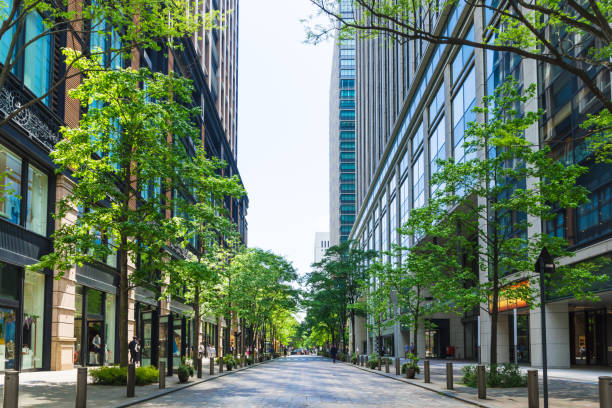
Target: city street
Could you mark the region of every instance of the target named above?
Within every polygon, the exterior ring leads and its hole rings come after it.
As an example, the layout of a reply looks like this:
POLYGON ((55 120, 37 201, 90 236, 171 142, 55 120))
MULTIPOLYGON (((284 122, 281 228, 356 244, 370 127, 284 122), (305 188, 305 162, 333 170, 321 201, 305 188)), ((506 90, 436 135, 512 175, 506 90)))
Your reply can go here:
POLYGON ((457 407, 470 406, 459 401, 414 386, 348 367, 344 364, 334 364, 328 359, 310 356, 296 356, 272 362, 228 376, 204 383, 158 398, 137 406, 144 407, 239 407, 361 407, 383 406, 389 408, 396 407, 457 407))

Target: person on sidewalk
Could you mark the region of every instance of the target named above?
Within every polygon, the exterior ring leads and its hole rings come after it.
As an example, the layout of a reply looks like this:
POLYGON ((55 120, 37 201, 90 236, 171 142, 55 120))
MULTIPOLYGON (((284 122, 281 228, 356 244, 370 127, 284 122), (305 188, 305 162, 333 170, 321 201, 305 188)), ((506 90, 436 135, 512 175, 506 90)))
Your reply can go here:
POLYGON ((137 341, 137 337, 134 336, 131 342, 129 343, 128 347, 130 355, 130 363, 134 363, 135 364, 138 358, 137 355, 137 347, 138 343, 137 341))
POLYGON ((330 353, 332 357, 333 361, 334 365, 335 364, 337 352, 337 349, 335 345, 332 345, 331 350, 330 348, 330 353))

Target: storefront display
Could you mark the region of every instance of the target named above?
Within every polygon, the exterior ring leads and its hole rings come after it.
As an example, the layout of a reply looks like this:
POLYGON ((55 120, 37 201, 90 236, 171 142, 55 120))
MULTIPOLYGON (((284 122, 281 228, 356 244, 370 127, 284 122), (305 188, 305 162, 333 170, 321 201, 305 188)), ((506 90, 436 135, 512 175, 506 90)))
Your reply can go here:
POLYGON ((116 315, 116 296, 111 294, 106 294, 105 324, 105 330, 104 335, 105 341, 104 350, 105 354, 104 361, 107 364, 111 364, 115 362, 115 343, 116 321, 115 317, 116 315))
POLYGON ((180 365, 181 361, 182 331, 182 319, 176 316, 173 320, 173 325, 174 329, 172 335, 172 347, 173 367, 177 369, 180 365))
POLYGON ((16 364, 15 358, 16 358, 15 350, 16 346, 15 328, 16 324, 16 313, 14 309, 6 308, 0 308, 0 371, 16 368, 15 364, 16 364))
POLYGON ((39 273, 30 271, 25 271, 23 311, 22 334, 22 345, 21 350, 22 358, 21 369, 24 370, 37 368, 41 370, 42 366, 44 319, 44 298, 45 276, 39 273))

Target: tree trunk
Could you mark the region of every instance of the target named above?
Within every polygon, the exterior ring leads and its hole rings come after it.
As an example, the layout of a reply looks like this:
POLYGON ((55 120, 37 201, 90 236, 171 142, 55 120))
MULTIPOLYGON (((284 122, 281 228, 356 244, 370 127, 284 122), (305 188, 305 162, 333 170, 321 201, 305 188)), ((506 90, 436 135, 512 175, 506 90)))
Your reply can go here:
POLYGON ((193 353, 193 357, 194 365, 199 357, 199 336, 201 320, 200 317, 200 291, 199 287, 196 287, 193 304, 194 315, 192 337, 193 353))
POLYGON ((355 343, 356 339, 355 332, 355 313, 354 309, 351 309, 350 313, 351 325, 351 333, 352 351, 349 347, 349 352, 355 353, 357 348, 355 343))
POLYGON ((490 313, 491 323, 490 351, 490 365, 497 365, 497 341, 498 311, 498 302, 499 294, 498 289, 494 288, 493 293, 492 308, 492 312, 490 313))
POLYGON ((128 297, 129 293, 128 280, 128 254, 125 249, 127 246, 127 237, 123 236, 121 238, 121 246, 118 252, 121 262, 120 268, 119 291, 119 324, 118 331, 120 348, 119 346, 120 366, 123 367, 127 367, 129 362, 128 349, 129 340, 128 337, 128 317, 129 301, 128 297))

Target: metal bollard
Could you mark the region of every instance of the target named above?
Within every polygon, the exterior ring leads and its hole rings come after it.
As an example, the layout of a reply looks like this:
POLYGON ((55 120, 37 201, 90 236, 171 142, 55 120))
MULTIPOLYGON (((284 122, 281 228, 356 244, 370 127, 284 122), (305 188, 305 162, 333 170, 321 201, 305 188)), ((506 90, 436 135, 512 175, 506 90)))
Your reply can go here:
POLYGON ((382 360, 380 356, 378 358, 378 365, 377 367, 378 371, 381 371, 382 360))
POLYGON ((364 356, 360 356, 360 364, 363 368, 364 364, 364 356))
POLYGON ((431 382, 430 377, 430 361, 428 360, 424 360, 424 381, 425 383, 429 383, 431 382))
POLYGON ((210 357, 210 362, 209 373, 210 375, 214 375, 214 368, 215 370, 214 363, 214 358, 212 357, 210 357))
POLYGON ((368 357, 366 354, 365 359, 365 364, 366 368, 369 368, 368 363, 368 357))
POLYGON ((219 373, 223 373, 224 367, 223 357, 219 357, 219 373))
POLYGON ((388 373, 390 372, 389 363, 389 358, 386 358, 385 361, 385 372, 388 373))
POLYGON ((77 370, 76 396, 76 401, 75 408, 85 408, 87 399, 87 367, 78 367, 77 370))
POLYGON ((606 376, 600 376, 599 379, 599 388, 600 408, 608 408, 612 407, 612 377, 606 376))
POLYGON ((478 365, 477 368, 477 377, 478 395, 478 399, 486 399, 486 375, 485 366, 483 365, 478 365))
POLYGON ((166 371, 166 362, 160 360, 159 365, 159 379, 158 381, 159 389, 165 389, 166 371))
POLYGON ((14 370, 6 370, 5 373, 4 385, 4 389, 3 408, 18 408, 19 380, 19 372, 14 370))
POLYGON ((401 375, 401 374, 400 358, 396 356, 395 360, 395 365, 396 375, 401 375))
POLYGON ((528 408, 539 408, 539 393, 538 374, 538 370, 528 370, 528 408))
POLYGON ((446 365, 446 385, 447 389, 452 390, 453 388, 453 366, 452 362, 447 362, 446 365))
POLYGON ((197 378, 202 378, 202 358, 200 357, 198 357, 197 362, 197 378))
POLYGON ((127 397, 130 398, 135 396, 135 364, 132 363, 128 365, 127 374, 127 397))

